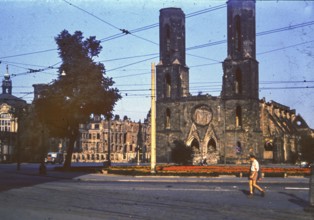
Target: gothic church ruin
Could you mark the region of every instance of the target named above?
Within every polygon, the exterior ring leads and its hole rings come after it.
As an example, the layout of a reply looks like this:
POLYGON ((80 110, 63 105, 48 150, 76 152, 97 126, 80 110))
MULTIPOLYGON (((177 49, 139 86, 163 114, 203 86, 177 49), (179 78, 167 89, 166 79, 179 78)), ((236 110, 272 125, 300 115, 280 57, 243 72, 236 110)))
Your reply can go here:
POLYGON ((160 60, 156 67, 156 102, 157 110, 156 121, 157 139, 157 162, 171 162, 171 152, 174 146, 174 142, 180 140, 193 150, 193 163, 196 164, 205 157, 211 164, 222 163, 241 163, 246 161, 248 154, 255 154, 259 159, 274 162, 291 162, 299 153, 299 143, 300 135, 305 133, 311 135, 312 131, 300 115, 296 115, 296 111, 273 101, 269 102, 259 98, 259 70, 256 58, 256 49, 255 0, 240 1, 236 0, 228 0, 227 5, 227 55, 222 65, 223 69, 222 89, 220 96, 203 95, 191 96, 189 90, 189 69, 186 63, 185 28, 185 13, 179 8, 166 8, 160 10, 160 60))

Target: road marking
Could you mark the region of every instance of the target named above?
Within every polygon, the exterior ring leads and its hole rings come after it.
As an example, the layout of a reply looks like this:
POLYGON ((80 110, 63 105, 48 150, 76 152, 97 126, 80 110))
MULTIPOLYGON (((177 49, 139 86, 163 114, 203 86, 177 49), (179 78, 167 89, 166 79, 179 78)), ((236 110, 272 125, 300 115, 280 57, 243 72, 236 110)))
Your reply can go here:
POLYGON ((146 190, 151 191, 149 190, 162 191, 202 191, 206 192, 206 191, 223 192, 234 191, 236 190, 222 189, 199 189, 193 188, 195 189, 191 188, 150 188, 138 187, 134 187, 134 190, 140 190, 144 191, 146 190))
POLYGON ((286 190, 309 190, 309 188, 307 187, 285 187, 286 190))

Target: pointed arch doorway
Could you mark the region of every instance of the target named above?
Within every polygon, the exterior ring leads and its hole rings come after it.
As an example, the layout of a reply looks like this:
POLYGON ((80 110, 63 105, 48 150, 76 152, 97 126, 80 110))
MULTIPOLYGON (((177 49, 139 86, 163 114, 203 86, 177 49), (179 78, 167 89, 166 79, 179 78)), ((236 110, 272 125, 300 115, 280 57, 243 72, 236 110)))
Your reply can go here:
POLYGON ((207 146, 206 159, 208 164, 217 164, 219 159, 219 153, 218 153, 216 141, 212 138, 208 141, 207 146))
POLYGON ((201 153, 199 141, 195 138, 194 138, 190 145, 192 149, 192 158, 193 164, 194 164, 199 161, 201 157, 201 153))

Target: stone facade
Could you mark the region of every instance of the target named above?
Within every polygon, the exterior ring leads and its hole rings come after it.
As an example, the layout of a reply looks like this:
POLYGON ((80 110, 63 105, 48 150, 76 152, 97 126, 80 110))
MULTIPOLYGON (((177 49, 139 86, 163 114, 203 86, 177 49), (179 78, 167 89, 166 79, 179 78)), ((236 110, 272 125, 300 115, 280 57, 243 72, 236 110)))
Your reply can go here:
POLYGON ((157 147, 157 162, 171 162, 171 153, 175 140, 180 140, 193 149, 193 163, 197 164, 205 157, 210 164, 223 163, 246 163, 248 154, 255 154, 259 159, 277 162, 290 162, 298 151, 297 143, 302 132, 312 132, 300 116, 295 116, 294 111, 284 106, 259 100, 258 65, 256 58, 255 0, 242 1, 230 0, 227 3, 227 42, 228 46, 227 57, 223 63, 223 74, 221 95, 217 97, 206 95, 191 96, 189 92, 189 70, 185 62, 185 16, 182 10, 178 8, 166 8, 160 10, 160 61, 156 67, 156 90, 157 96, 156 103, 157 113, 156 117, 157 147), (271 149, 268 144, 274 145, 271 149))
POLYGON ((81 135, 78 141, 77 152, 73 154, 72 161, 89 162, 102 162, 108 159, 108 155, 110 152, 110 158, 112 162, 148 162, 150 159, 150 142, 146 140, 150 140, 150 131, 148 128, 147 123, 137 123, 125 118, 124 120, 116 119, 109 122, 106 120, 102 120, 100 117, 96 116, 90 123, 81 125, 80 130, 81 135), (109 146, 111 146, 109 153, 109 146))
POLYGON ((0 94, 0 162, 11 162, 17 159, 13 157, 15 157, 17 152, 16 145, 17 141, 18 123, 20 116, 19 112, 23 109, 27 109, 27 105, 26 101, 19 98, 13 95, 12 94, 12 81, 10 77, 9 71, 7 65, 7 71, 4 75, 4 79, 2 81, 2 94, 0 94))

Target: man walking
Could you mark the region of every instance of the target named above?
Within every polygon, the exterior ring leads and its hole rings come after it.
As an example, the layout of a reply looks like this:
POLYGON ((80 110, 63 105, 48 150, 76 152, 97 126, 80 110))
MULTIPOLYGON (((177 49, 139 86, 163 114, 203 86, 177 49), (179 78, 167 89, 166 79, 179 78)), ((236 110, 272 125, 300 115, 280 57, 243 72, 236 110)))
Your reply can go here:
POLYGON ((249 183, 250 191, 249 198, 253 197, 253 188, 254 188, 258 189, 261 193, 262 197, 266 196, 265 195, 265 192, 261 187, 257 185, 258 172, 260 168, 259 165, 258 161, 257 161, 255 156, 254 155, 250 155, 250 159, 249 157, 251 163, 249 179, 249 183))

